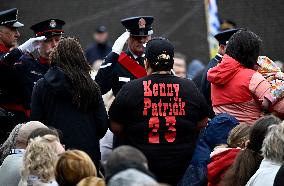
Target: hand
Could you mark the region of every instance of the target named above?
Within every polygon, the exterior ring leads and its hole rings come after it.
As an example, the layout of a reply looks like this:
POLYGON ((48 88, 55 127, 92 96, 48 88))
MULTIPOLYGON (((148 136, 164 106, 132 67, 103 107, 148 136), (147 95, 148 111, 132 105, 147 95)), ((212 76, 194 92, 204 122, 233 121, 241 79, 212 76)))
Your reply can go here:
POLYGON ((34 51, 39 48, 39 46, 40 42, 46 39, 46 37, 44 36, 40 36, 42 37, 31 38, 24 43, 22 45, 18 46, 18 50, 19 49, 24 53, 30 52, 28 53, 30 53, 34 51))
POLYGON ((119 55, 120 55, 120 54, 122 51, 124 45, 128 38, 129 38, 130 34, 128 31, 124 32, 114 43, 112 49, 113 52, 119 55))

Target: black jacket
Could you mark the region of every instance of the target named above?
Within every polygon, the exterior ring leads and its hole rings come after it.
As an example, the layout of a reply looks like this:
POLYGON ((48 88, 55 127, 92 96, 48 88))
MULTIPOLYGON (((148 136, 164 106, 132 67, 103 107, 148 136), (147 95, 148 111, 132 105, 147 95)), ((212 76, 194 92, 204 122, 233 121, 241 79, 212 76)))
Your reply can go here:
POLYGON ((92 45, 88 46, 85 52, 86 57, 89 64, 92 65, 95 61, 100 59, 103 60, 111 51, 112 46, 108 43, 103 44, 93 43, 92 45))
MULTIPOLYGON (((19 123, 27 121, 26 111, 25 107, 24 86, 21 80, 20 76, 14 68, 14 64, 18 61, 22 54, 20 50, 16 48, 10 51, 2 45, 0 45, 0 108, 4 109, 10 113, 14 122, 19 123)), ((2 130, 4 130, 3 127, 2 125, 2 130)), ((0 123, 3 124, 5 123, 0 123)))
POLYGON ((201 82, 201 92, 205 98, 209 107, 209 117, 212 118, 216 115, 215 114, 213 110, 211 96, 211 84, 207 79, 207 73, 209 69, 215 67, 222 59, 221 55, 220 57, 219 55, 221 54, 217 55, 212 59, 210 61, 206 67, 204 73, 203 71, 203 76, 201 82))
POLYGON ((23 92, 25 100, 25 107, 26 109, 30 109, 31 100, 32 92, 34 86, 39 79, 43 78, 43 77, 49 68, 49 64, 47 63, 41 63, 41 59, 39 58, 34 58, 30 55, 28 54, 24 54, 19 60, 19 62, 15 63, 14 67, 17 73, 20 77, 20 79, 23 85, 23 92))
POLYGON ((37 82, 33 90, 32 99, 32 108, 31 119, 40 121, 49 126, 52 126, 60 130, 63 134, 63 138, 62 143, 65 144, 66 148, 77 149, 85 151, 90 156, 98 167, 100 157, 99 141, 105 134, 108 127, 108 120, 107 115, 101 95, 100 98, 99 105, 95 109, 84 112, 79 110, 72 102, 71 91, 72 91, 69 83, 63 72, 57 67, 53 67, 48 70, 44 77, 37 82))
MULTIPOLYGON (((124 67, 120 64, 118 63, 119 55, 113 52, 110 52, 100 67, 100 68, 95 78, 96 83, 97 82, 101 89, 102 95, 103 95, 112 89, 113 92, 115 97, 123 85, 132 80, 137 79, 135 76, 124 67)), ((143 67, 144 67, 144 61, 141 57, 139 61, 135 59, 129 50, 128 51, 127 49, 126 54, 136 61, 143 67)))

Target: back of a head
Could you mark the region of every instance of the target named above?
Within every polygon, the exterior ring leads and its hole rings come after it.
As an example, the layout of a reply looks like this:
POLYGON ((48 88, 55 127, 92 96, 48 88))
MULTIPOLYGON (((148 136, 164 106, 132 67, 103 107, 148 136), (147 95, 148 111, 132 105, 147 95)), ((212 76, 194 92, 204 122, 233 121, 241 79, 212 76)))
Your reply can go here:
POLYGON ((227 186, 236 185, 245 185, 250 178, 257 170, 263 158, 261 154, 261 149, 263 141, 268 131, 270 126, 281 123, 280 119, 272 115, 268 115, 260 118, 254 124, 251 128, 249 134, 249 140, 245 149, 241 151, 237 156, 233 164, 225 174, 221 185, 227 186))
POLYGON ((149 63, 154 72, 161 71, 168 71, 172 69, 173 67, 174 59, 174 47, 172 43, 168 40, 164 38, 158 37, 160 38, 154 38, 149 41, 148 42, 146 46, 145 53, 145 57, 149 63))
POLYGON ((108 183, 108 186, 142 186, 157 185, 157 183, 153 178, 148 175, 144 173, 139 171, 140 170, 130 168, 122 171, 113 176, 108 183))
POLYGON ((91 176, 93 177, 88 177, 81 180, 76 186, 105 186, 105 183, 103 179, 97 177, 91 176))
POLYGON ((51 135, 47 135, 42 137, 37 137, 33 139, 30 140, 30 142, 27 147, 23 158, 23 163, 22 178, 23 180, 27 180, 29 175, 34 175, 39 177, 41 181, 47 183, 45 182, 51 181, 54 177, 54 172, 55 166, 57 159, 57 150, 56 146, 53 142, 58 140, 59 139, 55 136, 51 135))
POLYGON ((256 34, 249 30, 245 29, 241 29, 232 36, 228 42, 225 54, 226 54, 233 58, 246 67, 252 69, 254 65, 257 61, 257 59, 260 53, 261 43, 261 39, 256 34))
POLYGON ((21 143, 26 144, 26 143, 28 139, 28 138, 33 131, 39 128, 48 128, 47 126, 42 123, 38 121, 31 121, 26 123, 20 128, 17 138, 17 143, 21 143))
POLYGON ((245 143, 248 139, 249 138, 249 134, 251 126, 245 123, 242 123, 238 125, 231 130, 229 135, 228 137, 227 144, 228 142, 228 147, 233 148, 239 147, 242 148, 244 147, 245 143))
POLYGON ((128 168, 137 168, 146 169, 148 168, 147 161, 147 160, 144 154, 139 150, 133 147, 129 146, 121 146, 117 148, 109 155, 109 156, 105 166, 106 176, 106 180, 107 180, 111 177, 118 172, 128 168))
POLYGON ((60 40, 58 44, 54 49, 50 55, 50 59, 52 67, 53 66, 57 66, 61 67, 64 71, 70 70, 78 68, 84 72, 88 72, 91 70, 89 65, 87 65, 87 62, 84 55, 84 52, 80 44, 76 39, 69 37, 60 40))
POLYGON ((26 147, 28 138, 31 133, 38 128, 48 128, 43 123, 36 121, 31 121, 24 124, 19 124, 14 127, 6 141, 4 142, 0 149, 1 163, 9 154, 11 149, 15 148, 19 148, 20 145, 22 149, 26 147))
POLYGON ((57 46, 53 50, 50 55, 51 66, 55 66, 60 68, 63 72, 71 86, 72 92, 71 90, 72 96, 72 102, 76 105, 78 109, 86 111, 87 110, 93 110, 97 108, 99 98, 100 94, 100 89, 96 83, 92 79, 90 75, 91 68, 86 59, 84 55, 84 52, 80 44, 76 39, 68 37, 68 38, 61 39, 57 46))
POLYGON ((78 150, 68 150, 60 156, 59 160, 57 162, 55 172, 55 176, 56 180, 60 186, 69 185, 75 185, 81 180, 84 178, 92 176, 97 176, 97 173, 96 168, 93 162, 89 156, 85 152, 78 150))
POLYGON ((263 142, 262 149, 262 153, 265 159, 266 159, 270 160, 274 162, 281 163, 281 165, 284 161, 284 122, 283 122, 278 125, 272 126, 271 125, 270 130, 266 136, 263 142))
POLYGON ((57 137, 58 139, 59 137, 59 135, 56 129, 44 128, 38 128, 34 130, 33 130, 29 136, 27 142, 28 143, 30 139, 33 139, 37 137, 42 137, 46 135, 53 135, 57 137))
POLYGON ((267 133, 269 127, 276 124, 278 124, 282 121, 280 119, 272 115, 268 115, 263 117, 262 117, 255 122, 251 129, 249 136, 249 143, 247 147, 247 148, 259 153, 261 153, 261 150, 264 139, 267 133))

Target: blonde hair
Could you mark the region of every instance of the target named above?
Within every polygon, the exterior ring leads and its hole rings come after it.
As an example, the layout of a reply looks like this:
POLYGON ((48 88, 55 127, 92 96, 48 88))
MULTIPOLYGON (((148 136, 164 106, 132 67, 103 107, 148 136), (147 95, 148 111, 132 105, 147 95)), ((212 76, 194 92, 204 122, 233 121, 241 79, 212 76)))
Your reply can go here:
POLYGON ((237 147, 244 148, 245 144, 249 137, 250 127, 251 129, 250 125, 249 125, 245 123, 241 123, 232 129, 229 134, 227 141, 228 147, 235 148, 237 147))
POLYGON ((76 186, 105 186, 105 183, 103 179, 96 177, 92 176, 94 177, 88 177, 81 180, 76 186))
POLYGON ((51 181, 54 177, 54 171, 57 159, 57 156, 56 147, 53 142, 58 141, 59 143, 59 139, 56 136, 52 135, 46 135, 42 137, 37 137, 33 139, 31 139, 26 149, 26 151, 23 158, 23 168, 21 174, 23 180, 25 181, 27 180, 29 175, 35 175, 39 177, 40 181, 45 182, 51 181))
POLYGON ((85 152, 78 150, 68 150, 61 155, 56 165, 55 174, 56 181, 57 181, 59 185, 75 185, 81 180, 84 178, 91 176, 97 176, 97 171, 95 166, 93 162, 89 156, 85 152))

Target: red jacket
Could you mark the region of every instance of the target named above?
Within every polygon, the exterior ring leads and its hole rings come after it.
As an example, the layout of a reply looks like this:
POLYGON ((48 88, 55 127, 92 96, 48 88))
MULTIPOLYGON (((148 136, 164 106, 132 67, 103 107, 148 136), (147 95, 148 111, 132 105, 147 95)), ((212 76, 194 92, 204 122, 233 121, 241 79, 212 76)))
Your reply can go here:
POLYGON ((211 96, 213 108, 215 114, 228 113, 233 116, 241 122, 245 122, 249 124, 253 124, 255 120, 256 120, 263 115, 261 104, 263 100, 265 95, 270 93, 270 88, 271 86, 267 80, 259 73, 251 69, 245 67, 237 61, 228 55, 224 55, 223 59, 219 65, 215 67, 210 69, 207 74, 207 78, 211 83, 211 96))
POLYGON ((253 75, 256 71, 247 68, 242 65, 234 59, 229 56, 225 54, 220 64, 214 68, 210 69, 208 72, 208 80, 212 83, 211 87, 211 91, 212 105, 214 106, 226 104, 246 102, 253 99, 251 92, 249 88, 250 81, 253 75))
POLYGON ((229 149, 215 155, 211 158, 211 163, 208 164, 208 186, 218 186, 223 177, 225 173, 228 169, 233 163, 237 155, 240 151, 242 149, 238 148, 231 148, 233 149, 229 149))

